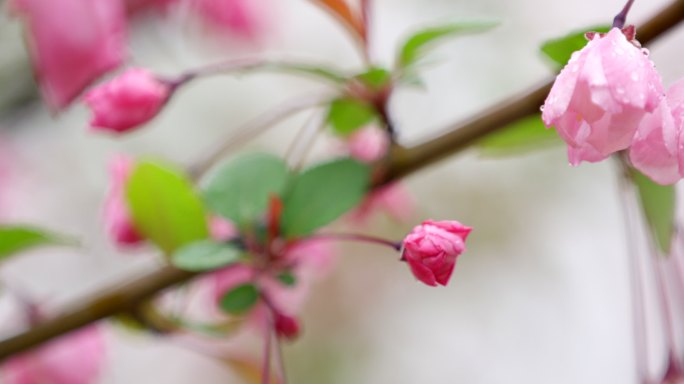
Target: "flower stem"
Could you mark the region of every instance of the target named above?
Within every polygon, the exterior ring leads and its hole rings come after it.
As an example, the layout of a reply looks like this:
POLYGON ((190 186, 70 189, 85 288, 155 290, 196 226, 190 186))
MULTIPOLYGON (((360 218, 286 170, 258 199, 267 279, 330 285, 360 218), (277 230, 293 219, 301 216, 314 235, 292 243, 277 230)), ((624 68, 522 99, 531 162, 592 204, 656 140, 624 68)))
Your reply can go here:
POLYGON ((628 0, 621 12, 616 15, 613 21, 613 28, 617 28, 622 29, 624 26, 626 21, 627 15, 629 12, 634 1, 635 0, 628 0))
POLYGON ((263 362, 261 376, 261 384, 269 384, 271 381, 271 352, 272 348, 271 343, 274 325, 273 318, 273 313, 267 305, 267 313, 265 321, 265 327, 263 356, 263 362))
POLYGON ((363 242, 386 246, 390 247, 396 251, 400 251, 402 247, 402 243, 389 240, 373 236, 360 234, 318 234, 309 237, 308 239, 333 240, 350 241, 354 241, 363 242))

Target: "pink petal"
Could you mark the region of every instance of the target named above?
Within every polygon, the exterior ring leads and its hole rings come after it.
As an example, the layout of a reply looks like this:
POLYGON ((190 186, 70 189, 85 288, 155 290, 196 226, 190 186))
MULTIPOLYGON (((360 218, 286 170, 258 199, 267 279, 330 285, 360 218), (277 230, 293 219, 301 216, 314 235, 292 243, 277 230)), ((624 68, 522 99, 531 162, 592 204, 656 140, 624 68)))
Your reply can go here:
POLYGON ((121 2, 112 0, 12 0, 11 7, 22 16, 26 24, 29 48, 36 74, 44 97, 50 106, 57 109, 65 108, 88 86, 97 78, 120 65, 125 58, 126 46, 125 32, 126 28, 125 13, 121 2))

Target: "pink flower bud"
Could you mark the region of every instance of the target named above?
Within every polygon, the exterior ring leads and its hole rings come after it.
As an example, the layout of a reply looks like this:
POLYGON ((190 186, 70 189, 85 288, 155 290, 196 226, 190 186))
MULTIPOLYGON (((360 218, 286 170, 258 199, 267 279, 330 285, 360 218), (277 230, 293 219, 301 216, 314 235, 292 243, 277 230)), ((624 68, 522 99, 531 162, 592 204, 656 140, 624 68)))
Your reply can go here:
POLYGON ((279 313, 275 313, 274 323, 276 334, 280 337, 289 340, 293 340, 297 338, 300 332, 300 326, 298 321, 296 318, 279 313))
POLYGON ((633 166, 656 182, 662 184, 672 184, 681 179, 684 175, 684 78, 670 87, 657 109, 642 120, 632 145, 629 151, 629 156, 633 166))
POLYGON ((660 78, 646 51, 629 42, 620 29, 614 28, 603 37, 596 34, 583 49, 574 53, 569 62, 558 76, 543 106, 542 119, 547 127, 554 126, 568 145, 568 153, 571 164, 576 165, 583 161, 595 162, 601 160, 615 152, 629 147, 639 124, 646 114, 656 109, 663 95, 663 89, 660 78))
POLYGON ((93 89, 86 94, 84 99, 86 104, 91 108, 93 115, 90 124, 93 129, 122 133, 127 132, 151 120, 161 109, 169 98, 171 91, 170 84, 161 81, 146 69, 138 68, 132 68, 112 80, 93 89))
POLYGON ((134 165, 133 159, 123 156, 118 156, 111 163, 110 168, 111 186, 105 203, 104 212, 104 218, 107 230, 110 236, 116 244, 125 246, 137 244, 143 241, 143 238, 135 228, 131 217, 129 211, 125 196, 126 184, 134 165))
POLYGON ((97 382, 102 370, 106 354, 106 346, 104 334, 99 326, 92 326, 68 335, 47 344, 34 351, 8 360, 2 368, 3 383, 10 384, 34 384, 43 383, 66 384, 89 384, 97 382))
POLYGON ((209 226, 210 232, 212 239, 219 241, 227 241, 237 237, 239 233, 234 223, 221 217, 217 216, 214 216, 209 219, 209 226))
POLYGON ((364 162, 372 162, 381 159, 387 153, 390 143, 388 133, 376 127, 369 126, 358 130, 351 135, 348 141, 350 156, 364 162))
POLYGON ((126 56, 126 22, 124 8, 120 1, 66 0, 12 0, 9 4, 11 9, 21 15, 25 22, 27 33, 28 46, 34 69, 44 97, 50 106, 57 109, 65 108, 71 102, 88 86, 101 75, 119 66, 126 56))
POLYGON ((261 0, 191 0, 191 3, 196 9, 197 14, 208 24, 219 30, 231 32, 245 38, 252 38, 258 36, 264 28, 266 14, 272 6, 267 1, 261 0))
POLYGON ((457 257, 465 250, 465 240, 472 229, 456 221, 436 221, 428 220, 415 227, 412 231, 403 241, 403 254, 402 259, 408 262, 412 272, 417 279, 430 286, 436 286, 437 284, 446 285, 453 271, 457 257))

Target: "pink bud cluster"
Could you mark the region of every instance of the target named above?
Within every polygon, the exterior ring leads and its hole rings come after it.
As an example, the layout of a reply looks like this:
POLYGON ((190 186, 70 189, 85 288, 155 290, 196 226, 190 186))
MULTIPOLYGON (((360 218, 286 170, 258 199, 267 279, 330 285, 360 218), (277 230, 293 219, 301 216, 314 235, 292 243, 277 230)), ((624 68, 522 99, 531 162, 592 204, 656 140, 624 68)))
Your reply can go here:
POLYGON ((684 88, 681 81, 673 85, 666 94, 660 77, 648 55, 648 51, 639 47, 637 42, 629 40, 619 28, 614 28, 606 34, 591 34, 591 41, 582 49, 574 53, 571 59, 558 76, 543 106, 542 119, 547 127, 553 126, 568 145, 568 157, 572 165, 577 165, 583 161, 597 162, 618 151, 628 150, 630 160, 634 166, 658 183, 671 184, 684 177, 684 147, 681 143, 684 130, 680 113, 684 105, 684 88))

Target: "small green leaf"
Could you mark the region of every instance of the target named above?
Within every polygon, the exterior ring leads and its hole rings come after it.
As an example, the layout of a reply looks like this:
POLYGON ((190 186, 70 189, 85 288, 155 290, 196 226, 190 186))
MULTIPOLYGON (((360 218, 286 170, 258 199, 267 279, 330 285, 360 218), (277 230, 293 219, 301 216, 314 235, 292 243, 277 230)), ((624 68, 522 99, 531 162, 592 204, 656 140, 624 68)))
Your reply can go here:
POLYGON ((130 210, 136 227, 144 236, 152 241, 169 256, 178 248, 190 243, 207 238, 208 234, 205 210, 190 181, 180 173, 153 162, 142 162, 136 166, 129 179, 127 186, 127 197, 130 210))
POLYGON ((189 271, 196 272, 211 270, 231 264, 239 260, 242 251, 238 248, 228 243, 219 243, 209 240, 203 240, 183 246, 173 253, 171 260, 172 264, 177 268, 189 271))
POLYGON ((365 84, 372 89, 379 90, 386 86, 391 82, 392 78, 392 74, 387 70, 383 68, 377 67, 373 67, 367 71, 356 76, 356 78, 363 82, 365 84))
POLYGON ((669 254, 673 233, 674 235, 675 224, 674 226, 676 193, 673 185, 666 186, 657 184, 641 173, 633 169, 632 172, 632 179, 637 188, 641 202, 642 208, 647 221, 651 229, 653 237, 659 247, 665 254, 669 254))
POLYGON ((415 64, 426 52, 429 46, 441 39, 448 37, 469 33, 476 33, 486 31, 499 24, 496 22, 463 22, 447 25, 427 28, 417 32, 408 38, 401 48, 397 62, 397 68, 407 68, 415 64))
POLYGON ((328 113, 327 120, 330 124, 335 132, 341 135, 347 135, 353 132, 357 129, 367 124, 377 117, 375 109, 367 103, 353 98, 340 98, 331 102, 328 113))
POLYGON ((317 229, 330 223, 360 203, 369 188, 370 170, 368 166, 351 159, 341 159, 317 165, 304 171, 294 179, 290 189, 283 198, 284 207, 281 220, 282 232, 289 238, 308 235, 317 229))
POLYGON ((205 188, 204 197, 210 209, 224 217, 233 221, 240 227, 244 227, 253 223, 264 213, 268 205, 269 196, 273 194, 280 195, 286 185, 289 176, 289 172, 286 165, 280 158, 266 154, 247 154, 234 159, 220 168, 211 178, 205 188))
POLYGON ((4 225, 0 227, 0 260, 6 258, 15 254, 35 247, 55 245, 75 245, 75 240, 36 228, 24 226, 8 226, 4 225))
POLYGON ((296 284, 297 280, 295 276, 290 272, 286 272, 279 274, 277 277, 280 282, 284 285, 289 287, 297 285, 296 284))
POLYGON ((232 289, 223 295, 220 301, 220 307, 225 312, 234 315, 239 315, 244 314, 250 310, 257 302, 259 297, 259 292, 256 286, 252 284, 244 284, 232 289))
POLYGON ((567 64, 571 57, 572 53, 581 49, 586 45, 588 41, 585 37, 585 32, 607 32, 610 30, 610 26, 596 26, 573 32, 565 36, 547 41, 541 47, 541 51, 557 65, 561 68, 567 64))
POLYGON ((516 155, 551 146, 564 144, 554 129, 547 129, 543 123, 539 115, 536 114, 520 120, 484 137, 478 144, 481 154, 488 156, 501 156, 516 155))

